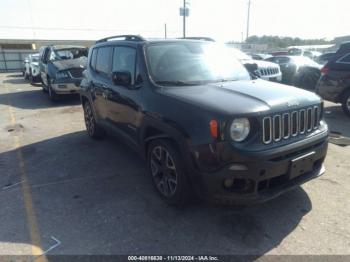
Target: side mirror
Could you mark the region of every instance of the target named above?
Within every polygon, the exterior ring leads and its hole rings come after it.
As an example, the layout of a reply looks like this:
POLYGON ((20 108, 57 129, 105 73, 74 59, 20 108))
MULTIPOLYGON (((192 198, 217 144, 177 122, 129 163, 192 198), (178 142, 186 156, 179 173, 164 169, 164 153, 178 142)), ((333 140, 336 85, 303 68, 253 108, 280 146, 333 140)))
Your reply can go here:
POLYGON ((119 85, 127 87, 130 87, 132 83, 132 79, 131 74, 129 71, 117 71, 112 73, 112 80, 115 85, 119 85))

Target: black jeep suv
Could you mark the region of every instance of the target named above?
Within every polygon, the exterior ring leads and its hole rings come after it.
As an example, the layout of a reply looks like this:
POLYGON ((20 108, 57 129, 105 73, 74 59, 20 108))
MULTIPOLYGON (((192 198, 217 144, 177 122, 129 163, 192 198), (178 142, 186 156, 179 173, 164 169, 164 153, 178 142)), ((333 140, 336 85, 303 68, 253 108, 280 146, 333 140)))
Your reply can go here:
POLYGON ((83 74, 80 92, 88 134, 93 138, 101 138, 108 129, 122 138, 145 156, 150 174, 156 188, 162 197, 169 203, 184 203, 193 192, 206 199, 231 203, 248 203, 264 201, 279 195, 283 192, 324 173, 323 161, 326 155, 328 140, 328 127, 322 119, 323 105, 321 100, 317 95, 301 89, 252 78, 241 63, 233 59, 226 47, 208 41, 190 40, 146 40, 139 36, 128 35, 106 38, 99 41, 89 50, 87 70, 83 74))

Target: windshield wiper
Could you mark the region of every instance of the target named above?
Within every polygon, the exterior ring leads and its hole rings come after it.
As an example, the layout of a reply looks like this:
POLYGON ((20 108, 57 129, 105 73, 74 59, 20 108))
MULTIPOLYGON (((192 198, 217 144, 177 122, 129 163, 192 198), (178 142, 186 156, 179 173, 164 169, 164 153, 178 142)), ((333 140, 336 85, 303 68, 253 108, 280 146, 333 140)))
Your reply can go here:
POLYGON ((172 86, 170 85, 177 86, 189 86, 196 85, 197 83, 181 81, 179 80, 175 81, 171 81, 163 80, 161 81, 155 81, 156 84, 163 85, 168 85, 172 86))

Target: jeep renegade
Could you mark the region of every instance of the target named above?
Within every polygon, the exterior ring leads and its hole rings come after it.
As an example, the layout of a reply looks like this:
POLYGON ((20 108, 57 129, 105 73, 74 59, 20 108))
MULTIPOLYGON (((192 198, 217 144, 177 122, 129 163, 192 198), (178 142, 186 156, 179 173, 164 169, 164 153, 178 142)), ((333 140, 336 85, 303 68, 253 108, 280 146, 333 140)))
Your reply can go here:
POLYGON ((229 203, 257 203, 273 198, 288 190, 324 173, 323 162, 326 156, 328 141, 328 127, 322 118, 323 112, 323 103, 318 96, 310 92, 293 87, 258 79, 251 76, 240 62, 234 59, 223 45, 207 41, 181 39, 147 40, 139 36, 127 35, 106 38, 98 41, 89 51, 87 68, 84 72, 80 90, 87 132, 93 138, 102 138, 107 131, 116 134, 133 147, 145 157, 150 175, 157 191, 169 203, 174 204, 185 203, 193 193, 205 199, 229 203))

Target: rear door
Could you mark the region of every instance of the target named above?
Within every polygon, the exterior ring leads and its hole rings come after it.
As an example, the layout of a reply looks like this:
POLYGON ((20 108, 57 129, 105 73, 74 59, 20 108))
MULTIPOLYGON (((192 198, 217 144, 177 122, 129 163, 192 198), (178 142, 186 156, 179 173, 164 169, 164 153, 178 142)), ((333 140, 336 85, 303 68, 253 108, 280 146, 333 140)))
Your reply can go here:
POLYGON ((94 105, 95 110, 100 120, 105 121, 107 116, 106 100, 107 96, 108 87, 111 83, 111 66, 112 46, 105 46, 99 47, 94 49, 92 54, 91 65, 91 71, 92 79, 90 84, 94 105))

